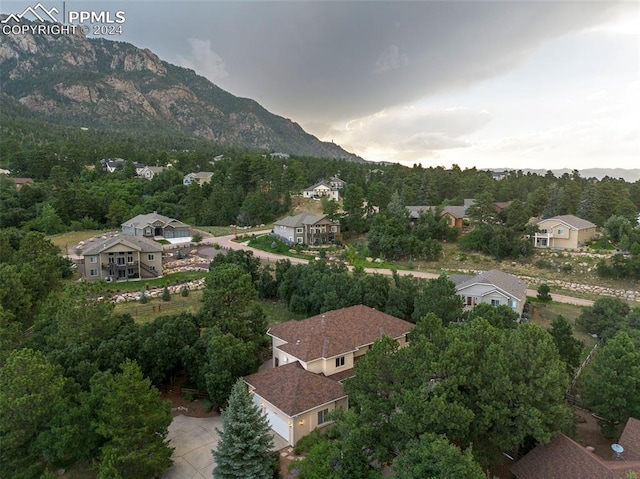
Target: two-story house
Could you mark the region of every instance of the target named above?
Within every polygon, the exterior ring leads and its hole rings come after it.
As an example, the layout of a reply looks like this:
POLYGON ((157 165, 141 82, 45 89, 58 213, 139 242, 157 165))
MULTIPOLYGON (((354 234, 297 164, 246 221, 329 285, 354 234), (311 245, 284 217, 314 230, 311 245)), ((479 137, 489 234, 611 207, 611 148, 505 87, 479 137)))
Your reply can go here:
POLYGON ((562 215, 540 220, 536 224, 539 230, 534 236, 534 246, 538 248, 547 248, 567 250, 575 250, 596 238, 596 225, 587 220, 578 217, 573 215, 562 215))
POLYGON ((408 343, 407 336, 413 324, 363 305, 359 305, 327 312, 301 321, 291 321, 274 326, 266 333, 272 338, 273 368, 245 377, 254 401, 269 419, 272 429, 291 445, 295 445, 300 438, 308 434, 315 428, 328 424, 328 414, 335 408, 348 408, 348 399, 340 382, 354 375, 354 364, 370 350, 375 340, 385 335, 395 339, 402 347, 408 343))
POLYGON ((319 199, 325 197, 335 201, 339 201, 339 188, 331 186, 330 182, 321 181, 303 190, 303 197, 308 198, 312 198, 319 199))
POLYGON ((464 225, 464 220, 468 218, 465 206, 454 206, 448 205, 440 207, 430 206, 406 206, 406 208, 409 212, 409 219, 412 224, 417 224, 421 213, 439 211, 440 217, 446 218, 447 224, 450 227, 462 230, 464 225))
POLYGON ((331 221, 325 216, 319 216, 308 213, 301 213, 297 215, 284 218, 273 223, 273 227, 272 234, 286 243, 293 244, 304 244, 312 246, 317 245, 329 244, 340 237, 340 223, 336 221, 331 221))
POLYGON ((145 179, 152 180, 154 176, 162 172, 167 167, 148 166, 144 166, 140 171, 136 170, 138 176, 145 179))
POLYGON ((456 283, 456 291, 464 300, 466 308, 472 308, 476 305, 482 303, 487 303, 493 306, 507 305, 521 316, 526 300, 526 293, 528 285, 517 277, 499 270, 489 270, 469 278, 452 278, 456 283))
POLYGON ((166 239, 187 238, 191 236, 190 226, 178 220, 161 215, 154 211, 153 213, 139 215, 121 224, 123 233, 135 236, 147 237, 152 239, 157 237, 166 239))
POLYGON ((162 246, 155 242, 142 237, 124 234, 120 234, 98 242, 83 252, 82 274, 87 281, 97 281, 101 280, 112 281, 120 281, 158 277, 162 276, 162 246))

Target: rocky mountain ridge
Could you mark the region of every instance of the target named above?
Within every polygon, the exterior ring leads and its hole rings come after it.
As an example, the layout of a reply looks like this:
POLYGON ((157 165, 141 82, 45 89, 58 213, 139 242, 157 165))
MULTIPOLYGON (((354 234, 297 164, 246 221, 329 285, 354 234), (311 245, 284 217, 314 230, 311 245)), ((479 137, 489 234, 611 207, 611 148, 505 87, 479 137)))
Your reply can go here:
POLYGON ((364 161, 333 143, 321 141, 304 131, 297 123, 269 112, 253 100, 237 97, 223 90, 193 71, 164 62, 149 49, 140 49, 131 44, 99 38, 88 38, 79 30, 74 34, 4 34, 0 36, 0 78, 3 93, 13 98, 46 121, 67 125, 119 130, 159 130, 169 134, 173 131, 199 137, 218 143, 256 149, 319 157, 340 158, 364 161))

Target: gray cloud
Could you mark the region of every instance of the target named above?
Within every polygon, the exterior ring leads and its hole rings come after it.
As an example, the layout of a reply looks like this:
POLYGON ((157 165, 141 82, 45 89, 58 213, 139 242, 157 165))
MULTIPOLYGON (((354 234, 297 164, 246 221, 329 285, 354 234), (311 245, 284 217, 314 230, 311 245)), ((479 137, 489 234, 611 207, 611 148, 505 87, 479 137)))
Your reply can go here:
POLYGON ((187 41, 191 50, 187 56, 178 55, 178 64, 183 67, 192 69, 201 75, 206 77, 213 82, 220 80, 228 76, 224 61, 216 52, 211 49, 211 40, 202 40, 190 37, 187 41))

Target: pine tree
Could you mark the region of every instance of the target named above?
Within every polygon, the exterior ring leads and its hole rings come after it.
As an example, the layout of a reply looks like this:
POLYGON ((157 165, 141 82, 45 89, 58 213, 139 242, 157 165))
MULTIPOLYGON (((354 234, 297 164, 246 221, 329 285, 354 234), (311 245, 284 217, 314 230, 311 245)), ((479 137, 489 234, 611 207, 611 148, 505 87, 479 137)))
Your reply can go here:
POLYGON ((235 384, 230 395, 227 409, 222 413, 223 425, 223 431, 218 430, 220 437, 217 449, 212 451, 217 464, 213 472, 214 479, 271 479, 273 472, 272 464, 273 458, 271 452, 273 445, 273 441, 267 419, 253 402, 244 381, 240 378, 235 384))

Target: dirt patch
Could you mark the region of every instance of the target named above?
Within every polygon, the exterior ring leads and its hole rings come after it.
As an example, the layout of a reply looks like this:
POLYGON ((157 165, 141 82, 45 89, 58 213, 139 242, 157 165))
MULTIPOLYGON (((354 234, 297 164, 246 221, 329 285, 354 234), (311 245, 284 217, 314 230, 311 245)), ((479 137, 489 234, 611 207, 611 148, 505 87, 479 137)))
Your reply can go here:
MULTIPOLYGON (((597 420, 589 411, 575 408, 575 416, 577 421, 575 441, 586 447, 589 446, 593 447, 595 454, 604 460, 612 460, 613 454, 611 446, 616 440, 607 439, 602 433, 597 420)), ((621 426, 619 425, 616 437, 617 438, 621 432, 621 426)))
POLYGON ((161 394, 162 399, 170 401, 172 404, 172 417, 174 417, 181 414, 188 417, 205 418, 219 416, 219 412, 212 408, 211 410, 207 411, 205 409, 205 400, 201 399, 187 400, 181 393, 181 388, 183 387, 185 380, 183 377, 174 382, 172 385, 163 387, 161 394))

